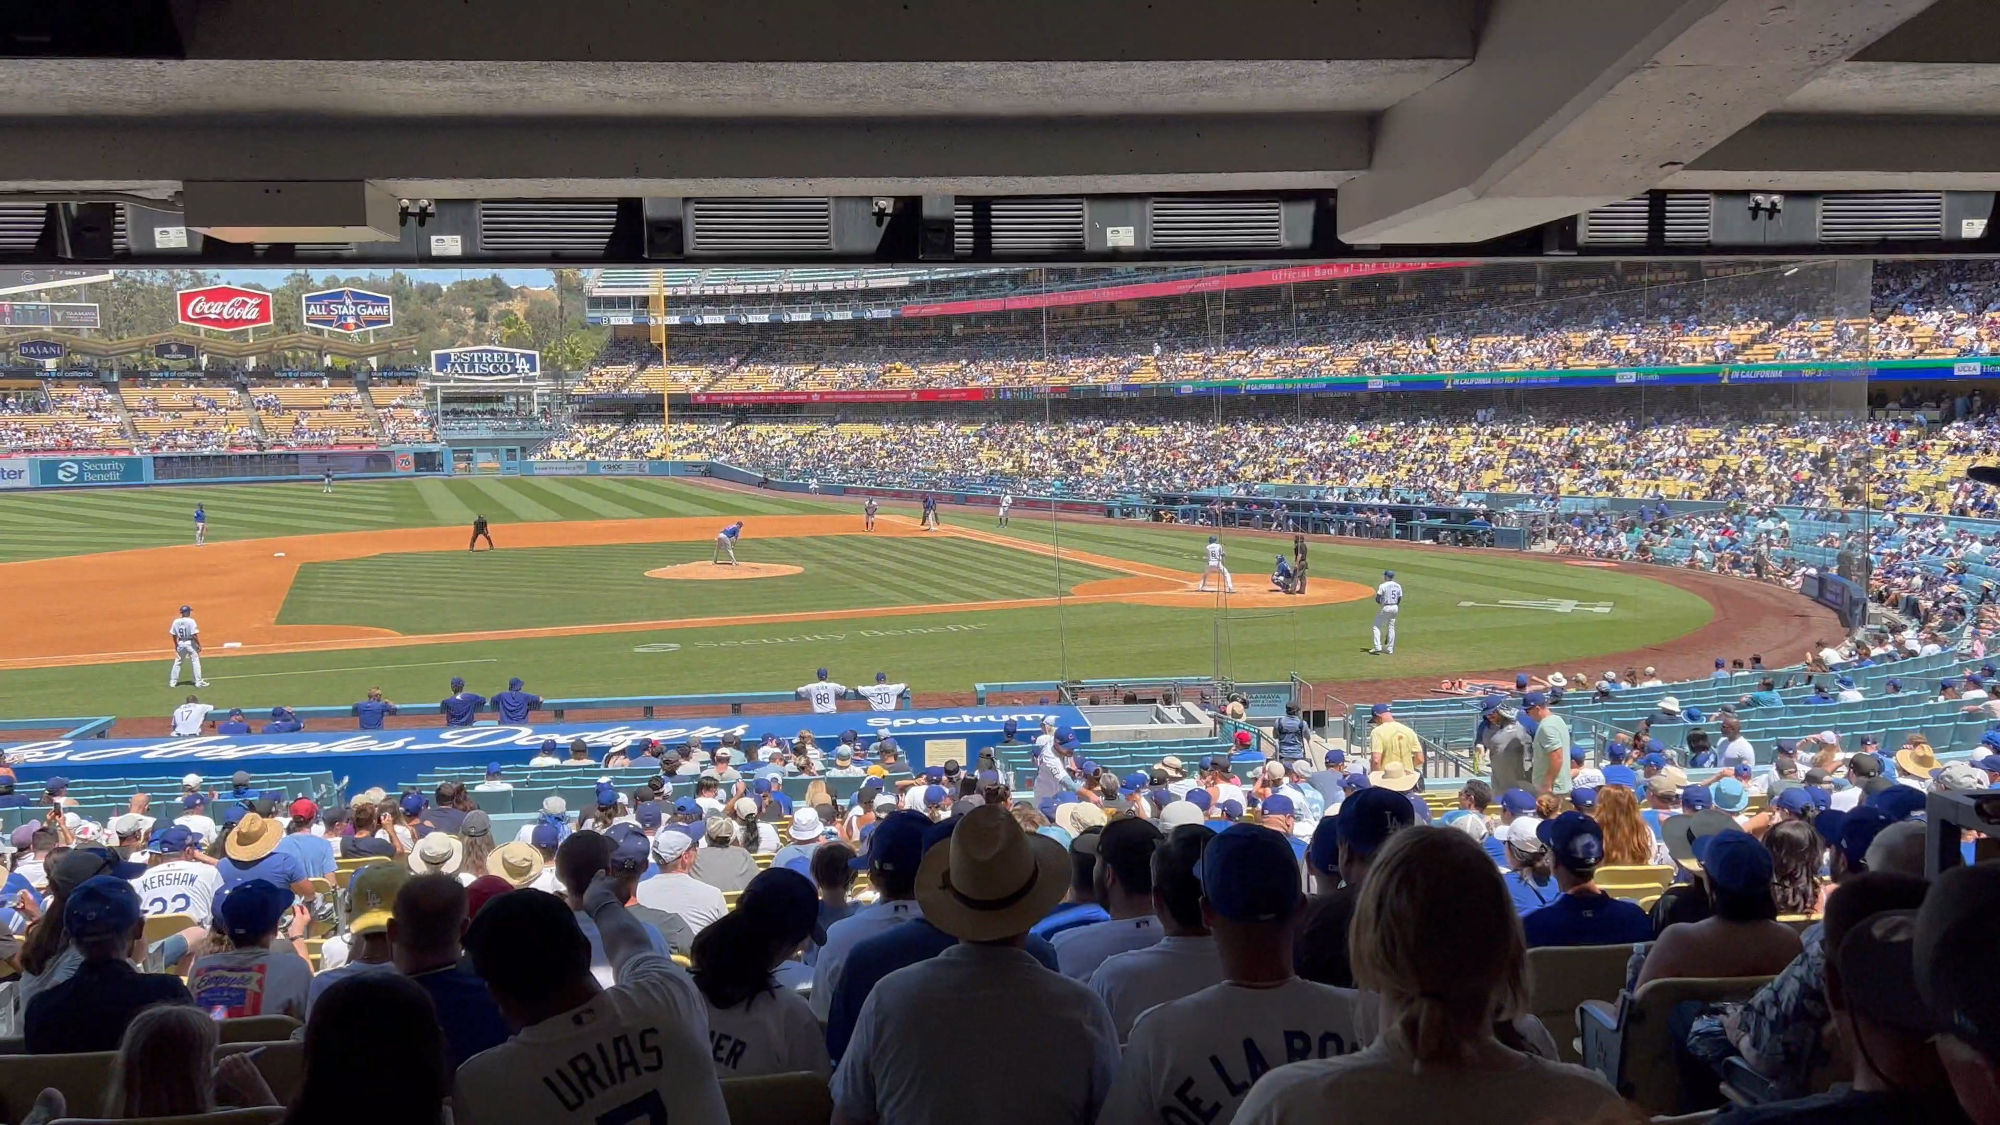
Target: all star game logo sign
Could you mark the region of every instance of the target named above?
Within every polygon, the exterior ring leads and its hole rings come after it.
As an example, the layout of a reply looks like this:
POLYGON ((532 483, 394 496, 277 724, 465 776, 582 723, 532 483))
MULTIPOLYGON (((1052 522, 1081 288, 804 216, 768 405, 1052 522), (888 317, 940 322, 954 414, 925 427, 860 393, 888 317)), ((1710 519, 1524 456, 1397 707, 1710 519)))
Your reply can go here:
POLYGON ((384 294, 344 287, 303 294, 302 299, 302 322, 308 326, 348 334, 389 327, 394 323, 392 298, 384 294))

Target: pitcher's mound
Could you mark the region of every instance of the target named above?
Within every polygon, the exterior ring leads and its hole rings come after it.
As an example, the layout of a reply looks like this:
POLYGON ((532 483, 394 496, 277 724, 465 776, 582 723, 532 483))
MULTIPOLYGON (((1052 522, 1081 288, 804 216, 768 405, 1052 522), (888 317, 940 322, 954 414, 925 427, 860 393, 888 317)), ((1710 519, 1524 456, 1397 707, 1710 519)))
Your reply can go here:
POLYGON ((763 563, 742 563, 733 565, 698 562, 690 562, 646 571, 649 578, 688 580, 742 580, 786 576, 802 573, 802 568, 795 565, 763 563))

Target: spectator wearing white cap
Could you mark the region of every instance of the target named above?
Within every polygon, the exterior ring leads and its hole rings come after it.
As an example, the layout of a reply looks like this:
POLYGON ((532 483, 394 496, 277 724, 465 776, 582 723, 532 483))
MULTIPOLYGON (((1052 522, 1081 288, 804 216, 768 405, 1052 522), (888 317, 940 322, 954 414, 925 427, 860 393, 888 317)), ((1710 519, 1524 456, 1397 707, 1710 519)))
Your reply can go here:
POLYGON ((1163 932, 1153 908, 1152 883, 1152 857, 1162 838, 1160 830, 1148 821, 1126 817, 1107 823, 1098 839, 1094 878, 1098 900, 1112 916, 1107 920, 1066 930, 1051 938, 1061 972, 1075 979, 1086 982, 1106 958, 1114 954, 1150 946, 1159 940, 1163 932))
POLYGON ((636 894, 639 905, 680 916, 695 935, 728 913, 727 901, 723 891, 694 877, 691 872, 700 853, 688 829, 694 827, 677 825, 663 828, 649 841, 656 874, 639 883, 636 894))
POLYGON ((1207 826, 1199 824, 1171 830, 1152 856, 1152 900, 1163 933, 1157 944, 1109 956, 1089 977, 1089 986, 1110 1011, 1121 1042, 1128 1037, 1134 1021, 1151 1007, 1186 995, 1222 979, 1222 964, 1201 909, 1201 887, 1196 873, 1204 845, 1215 835, 1207 826))
POLYGON ((1523 917, 1553 903, 1561 892, 1554 880, 1553 868, 1546 845, 1537 835, 1541 820, 1529 815, 1521 815, 1497 831, 1503 840, 1509 866, 1505 873, 1505 881, 1518 914, 1523 917))
POLYGON ((1492 1124, 1623 1119, 1625 1109, 1616 1092, 1592 1071, 1519 1053, 1494 1037, 1494 1020, 1517 1017, 1527 1005, 1526 954, 1517 915, 1484 850, 1461 832, 1409 831, 1396 833, 1385 843, 1361 889, 1352 931, 1352 957, 1357 987, 1379 997, 1381 1033, 1359 1053, 1280 1066, 1253 1085, 1233 1118, 1240 1125, 1472 1119, 1492 1124))
MULTIPOLYGON (((670 826, 662 831, 680 831, 701 832, 688 873, 694 878, 722 892, 743 890, 761 870, 754 857, 740 842, 736 824, 727 817, 716 817, 703 823, 698 819, 686 824, 670 826)), ((678 813, 680 802, 693 803, 687 797, 676 801, 678 813)), ((694 811, 699 817, 700 810, 697 806, 694 811)))
POLYGON ((791 822, 785 831, 789 841, 773 855, 771 866, 777 868, 791 867, 796 863, 802 872, 809 867, 811 855, 827 837, 819 812, 810 805, 801 805, 794 810, 791 822))
POLYGON ((1029 928, 1058 902, 1067 888, 1069 860, 1056 840, 1025 833, 1007 809, 984 805, 967 813, 948 841, 926 854, 915 882, 926 919, 960 942, 943 953, 885 976, 863 1002, 852 1038, 832 1081, 835 1125, 926 1121, 945 1113, 957 1125, 1089 1125, 1095 1121, 1119 1059, 1115 1029, 1104 1005, 1081 983, 1047 971, 1022 948, 1029 928), (980 1059, 977 1096, 967 1097, 964 1066, 968 1058, 980 1059), (995 1044, 1030 1044, 1034 1050, 994 1049, 995 1044))
POLYGON ((1147 1125, 1167 1118, 1161 1108, 1172 1106, 1218 1125, 1231 1121, 1240 1102, 1274 1062, 1330 1058, 1359 1049, 1364 1032, 1359 993, 1302 980, 1293 973, 1293 924, 1304 899, 1285 866, 1286 849, 1268 833, 1248 824, 1232 826, 1209 841, 1197 867, 1202 917, 1213 931, 1223 973, 1220 982, 1148 1010, 1135 1024, 1098 1125, 1147 1125))

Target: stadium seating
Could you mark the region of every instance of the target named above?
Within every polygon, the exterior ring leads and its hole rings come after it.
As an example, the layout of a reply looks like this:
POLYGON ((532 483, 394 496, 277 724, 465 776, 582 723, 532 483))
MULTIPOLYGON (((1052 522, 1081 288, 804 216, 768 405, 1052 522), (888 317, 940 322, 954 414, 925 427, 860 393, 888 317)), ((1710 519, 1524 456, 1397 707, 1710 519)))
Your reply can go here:
POLYGON ((375 444, 380 438, 368 404, 351 384, 318 386, 302 381, 253 383, 245 390, 255 407, 266 438, 273 446, 375 444))
POLYGON ((377 378, 372 380, 364 397, 377 415, 384 440, 393 444, 430 444, 437 440, 435 421, 430 412, 420 384, 415 379, 387 379, 377 378))
POLYGON ((235 386, 219 383, 193 383, 184 381, 144 379, 120 382, 119 394, 142 448, 158 452, 212 451, 253 445, 262 431, 235 386))
POLYGON ((1672 1013, 1677 1005, 1692 1001, 1715 1003, 1744 1000, 1770 980, 1766 977, 1664 979, 1652 981, 1614 1005, 1592 999, 1578 1006, 1577 1022, 1581 1032, 1583 1064, 1601 1073, 1619 1092, 1649 1114, 1676 1112, 1681 1090, 1678 1056, 1670 1041, 1672 1013))

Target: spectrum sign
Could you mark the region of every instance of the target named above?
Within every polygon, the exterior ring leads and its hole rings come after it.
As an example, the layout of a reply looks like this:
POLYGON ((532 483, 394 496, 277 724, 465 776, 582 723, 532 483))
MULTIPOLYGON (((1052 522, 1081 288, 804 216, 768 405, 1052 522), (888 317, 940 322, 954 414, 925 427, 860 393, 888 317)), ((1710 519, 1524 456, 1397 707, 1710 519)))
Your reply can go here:
POLYGON ((305 325, 348 334, 390 327, 393 323, 393 300, 387 295, 350 288, 340 288, 309 293, 302 295, 303 321, 305 325))
POLYGON ((177 292, 178 317, 180 324, 229 332, 241 331, 274 324, 273 296, 268 292, 229 285, 215 285, 177 292))

